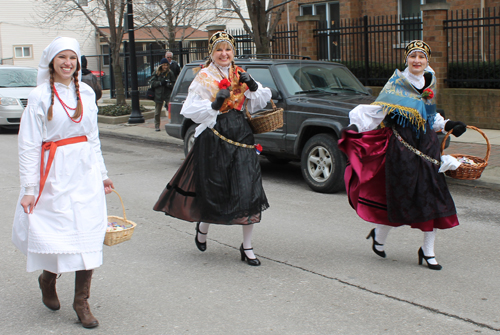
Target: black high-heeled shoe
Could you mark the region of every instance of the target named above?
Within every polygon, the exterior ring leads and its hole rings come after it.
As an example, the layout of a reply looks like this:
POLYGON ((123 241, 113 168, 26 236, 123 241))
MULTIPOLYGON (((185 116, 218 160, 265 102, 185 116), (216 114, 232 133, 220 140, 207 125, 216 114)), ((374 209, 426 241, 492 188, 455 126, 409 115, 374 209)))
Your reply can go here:
POLYGON ((198 249, 203 252, 207 249, 207 245, 205 241, 204 243, 199 242, 198 238, 198 234, 203 235, 207 235, 207 233, 203 233, 199 231, 199 227, 200 223, 199 221, 196 226, 196 229, 195 242, 198 249))
POLYGON ((253 250, 253 248, 245 249, 243 247, 243 243, 240 248, 241 259, 242 261, 246 261, 249 265, 254 266, 260 266, 261 264, 261 263, 258 258, 251 259, 246 255, 245 250, 253 250))
POLYGON ((424 258, 427 263, 428 268, 434 270, 441 270, 442 268, 442 266, 438 264, 431 264, 427 261, 430 259, 432 259, 436 257, 434 256, 425 256, 422 249, 421 247, 418 252, 419 263, 417 264, 422 265, 422 261, 424 258))
POLYGON ((386 254, 385 251, 380 251, 375 248, 376 245, 381 246, 383 246, 383 244, 378 243, 375 238, 375 229, 374 227, 366 238, 367 239, 369 239, 371 237, 373 241, 372 245, 372 249, 377 255, 381 257, 386 258, 386 254))

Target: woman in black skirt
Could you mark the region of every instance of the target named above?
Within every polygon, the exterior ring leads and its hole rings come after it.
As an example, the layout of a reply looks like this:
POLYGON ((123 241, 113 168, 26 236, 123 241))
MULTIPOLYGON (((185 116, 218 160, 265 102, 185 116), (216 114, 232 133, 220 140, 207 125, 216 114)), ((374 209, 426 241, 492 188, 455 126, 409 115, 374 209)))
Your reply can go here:
POLYGON ((190 85, 188 97, 184 103, 181 114, 199 124, 195 133, 196 140, 184 162, 167 186, 154 206, 155 210, 186 221, 197 222, 195 242, 200 251, 205 251, 207 235, 210 224, 243 225, 243 242, 240 248, 241 259, 250 265, 257 266, 261 263, 254 255, 251 242, 253 224, 261 221, 261 212, 269 207, 262 185, 261 172, 252 131, 242 110, 245 106, 251 113, 263 108, 271 98, 271 91, 255 81, 249 74, 234 64, 235 40, 231 35, 225 32, 216 32, 209 40, 209 59, 190 85))

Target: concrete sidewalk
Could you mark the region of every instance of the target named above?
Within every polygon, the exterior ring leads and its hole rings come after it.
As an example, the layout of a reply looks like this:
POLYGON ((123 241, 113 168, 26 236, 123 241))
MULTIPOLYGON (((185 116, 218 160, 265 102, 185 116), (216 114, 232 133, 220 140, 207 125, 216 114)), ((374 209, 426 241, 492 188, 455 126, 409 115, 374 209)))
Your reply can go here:
MULTIPOLYGON (((168 117, 161 117, 160 133, 154 130, 154 119, 146 119, 144 124, 108 124, 100 123, 99 128, 101 135, 140 141, 145 142, 183 146, 183 141, 172 137, 167 134, 165 130, 164 125, 169 122, 168 117)), ((460 180, 451 178, 447 178, 449 183, 455 183, 475 187, 485 187, 500 190, 500 130, 482 129, 485 135, 488 139, 491 147, 488 165, 478 180, 460 180)), ((449 147, 443 152, 446 154, 459 154, 470 155, 485 158, 487 150, 486 139, 478 132, 469 128, 461 137, 457 138, 452 135, 450 137, 451 141, 449 147)))

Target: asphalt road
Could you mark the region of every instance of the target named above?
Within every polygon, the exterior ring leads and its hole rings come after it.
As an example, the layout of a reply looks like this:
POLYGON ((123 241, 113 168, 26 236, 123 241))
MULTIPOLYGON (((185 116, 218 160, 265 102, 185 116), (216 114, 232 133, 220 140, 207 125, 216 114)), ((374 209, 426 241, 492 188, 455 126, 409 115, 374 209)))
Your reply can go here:
MULTIPOLYGON (((271 207, 263 213, 263 220, 254 229, 254 248, 263 265, 259 267, 251 267, 240 261, 238 249, 242 240, 241 228, 233 226, 212 226, 209 233, 208 250, 202 254, 194 245, 194 224, 181 221, 153 211, 152 207, 165 185, 182 162, 183 150, 175 145, 161 146, 102 137, 102 146, 109 174, 124 201, 127 217, 138 224, 131 241, 110 247, 104 245, 104 264, 94 272, 90 302, 93 313, 101 323, 95 330, 83 330, 72 308, 74 275, 70 273, 61 275, 57 287, 62 306, 58 312, 49 311, 42 303, 37 281, 38 273, 27 273, 25 258, 10 241, 14 208, 18 198, 17 134, 0 134, 0 213, 0 248, 4 251, 0 261, 0 334, 164 334, 500 334, 500 270, 499 265, 500 211, 498 191, 455 185, 450 186, 458 211, 461 226, 437 233, 436 254, 444 270, 433 271, 417 264, 417 251, 423 240, 422 232, 405 227, 392 230, 386 245, 387 259, 382 259, 371 252, 371 243, 365 239, 373 225, 362 221, 349 206, 345 194, 320 194, 311 191, 302 179, 296 164, 277 166, 262 161, 264 185, 271 207)), ((117 195, 111 194, 108 198, 108 215, 123 215, 117 195)))

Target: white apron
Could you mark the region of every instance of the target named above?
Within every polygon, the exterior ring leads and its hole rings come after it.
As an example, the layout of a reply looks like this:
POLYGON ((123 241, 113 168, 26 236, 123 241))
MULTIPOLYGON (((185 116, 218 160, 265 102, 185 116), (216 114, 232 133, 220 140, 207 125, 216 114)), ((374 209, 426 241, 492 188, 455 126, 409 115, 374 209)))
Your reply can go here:
MULTIPOLYGON (((43 269, 56 273, 91 269, 102 265, 102 248, 107 222, 107 214, 103 181, 108 177, 100 148, 97 123, 97 108, 93 91, 88 85, 80 82, 80 92, 83 105, 83 120, 79 123, 72 122, 55 96, 53 110, 53 119, 48 121, 46 115, 50 102, 50 86, 46 83, 37 87, 30 95, 22 119, 19 134, 19 154, 21 190, 14 220, 12 241, 28 257, 27 270, 32 271, 43 269), (79 136, 87 136, 87 141, 58 147, 42 193, 32 214, 25 214, 19 202, 24 194, 25 187, 35 186, 35 197, 38 197, 40 177, 40 156, 42 143, 55 141, 79 136)), ((56 88, 61 98, 68 106, 76 107, 76 99, 73 82, 69 87, 56 82, 56 88)), ((46 150, 44 162, 48 160, 49 151, 46 150)), ((69 116, 73 115, 74 111, 68 110, 69 116)))

